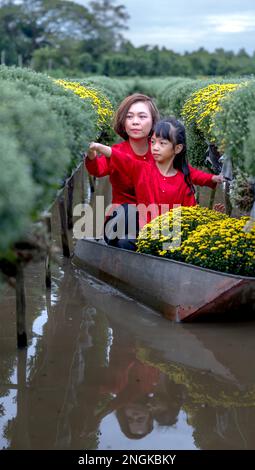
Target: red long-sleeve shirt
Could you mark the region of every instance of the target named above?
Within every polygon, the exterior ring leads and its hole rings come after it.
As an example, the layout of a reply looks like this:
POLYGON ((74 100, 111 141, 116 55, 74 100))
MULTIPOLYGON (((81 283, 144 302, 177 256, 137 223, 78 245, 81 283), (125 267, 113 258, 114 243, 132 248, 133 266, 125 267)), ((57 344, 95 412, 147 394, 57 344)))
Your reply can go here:
MULTIPOLYGON (((135 192, 133 183, 130 177, 126 172, 122 170, 121 166, 118 168, 112 166, 111 159, 101 156, 97 156, 93 161, 86 157, 85 164, 87 169, 90 174, 97 177, 102 177, 110 174, 110 180, 112 187, 112 204, 122 204, 127 203, 132 204, 136 204, 135 192)), ((146 154, 142 156, 137 155, 133 150, 128 140, 114 145, 113 144, 112 149, 116 149, 121 155, 126 155, 131 159, 143 162, 153 161, 153 157, 151 153, 150 146, 146 154)))
MULTIPOLYGON (((138 203, 135 192, 134 184, 130 175, 129 168, 128 171, 120 164, 119 166, 113 165, 110 157, 110 159, 103 156, 98 156, 93 160, 86 158, 85 163, 87 169, 90 174, 97 177, 102 177, 110 174, 110 181, 112 185, 112 204, 121 204, 125 203, 134 204, 138 203)), ((120 143, 112 146, 112 150, 118 152, 119 156, 128 156, 132 162, 132 160, 139 161, 142 163, 151 162, 155 166, 153 157, 150 148, 146 154, 142 156, 135 154, 128 140, 120 143)), ((193 185, 206 186, 213 188, 217 185, 212 182, 212 175, 196 169, 189 165, 190 173, 193 185)))
MULTIPOLYGON (((157 167, 155 162, 143 162, 132 159, 127 156, 122 154, 119 149, 112 147, 111 167, 128 175, 133 183, 135 190, 136 204, 140 205, 139 214, 139 225, 141 227, 157 216, 173 208, 174 205, 191 206, 196 205, 196 201, 193 193, 185 181, 183 173, 178 170, 175 176, 166 176, 162 175, 157 167)), ((199 172, 198 177, 201 183, 208 184, 208 179, 207 174, 199 172)), ((193 169, 195 175, 197 170, 193 169)))

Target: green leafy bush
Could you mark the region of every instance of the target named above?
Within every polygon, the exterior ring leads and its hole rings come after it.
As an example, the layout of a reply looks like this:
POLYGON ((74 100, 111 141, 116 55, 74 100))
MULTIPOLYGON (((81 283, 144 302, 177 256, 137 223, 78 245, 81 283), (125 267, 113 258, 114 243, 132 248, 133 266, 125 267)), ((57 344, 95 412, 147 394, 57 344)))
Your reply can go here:
POLYGON ((18 151, 26 157, 30 165, 30 173, 35 185, 36 193, 35 212, 45 209, 52 201, 67 169, 71 158, 66 141, 66 136, 56 113, 52 112, 45 102, 36 100, 28 96, 23 96, 23 93, 15 87, 14 83, 9 83, 1 80, 0 95, 1 106, 0 111, 0 119, 1 133, 10 135, 10 141, 15 140, 18 151))
POLYGON ((235 167, 243 171, 249 171, 249 163, 251 156, 247 154, 249 151, 249 146, 252 142, 246 147, 246 158, 244 155, 244 150, 245 146, 253 127, 254 123, 253 118, 249 122, 250 117, 255 111, 255 84, 254 80, 251 80, 243 87, 237 90, 221 102, 221 108, 214 116, 213 132, 218 145, 222 151, 231 157, 235 167))
POLYGON ((243 153, 244 159, 244 167, 247 172, 254 177, 255 177, 255 112, 251 112, 248 121, 248 131, 247 138, 244 143, 244 149, 243 153))
POLYGON ((162 114, 167 115, 172 114, 179 118, 180 118, 183 105, 188 96, 195 90, 198 85, 198 81, 192 79, 180 78, 171 78, 166 80, 166 84, 159 91, 156 96, 158 101, 158 104, 162 114))
POLYGON ((115 108, 129 93, 124 81, 122 81, 119 79, 110 78, 105 76, 90 76, 85 79, 84 78, 77 81, 83 85, 93 85, 108 97, 112 103, 115 108))
POLYGON ((252 208, 255 198, 255 179, 247 174, 239 171, 237 171, 234 179, 231 183, 230 188, 230 196, 231 204, 236 207, 240 209, 244 213, 249 214, 252 208))
POLYGON ((50 111, 57 113, 66 137, 66 144, 70 151, 72 156, 72 161, 68 170, 69 173, 76 166, 89 142, 93 140, 98 136, 97 123, 97 115, 89 100, 83 101, 70 90, 67 90, 57 84, 49 77, 43 74, 36 73, 31 70, 12 67, 8 67, 0 66, 0 79, 4 79, 15 83, 16 87, 21 90, 24 95, 28 95, 40 101, 46 102, 50 111))
POLYGON ((5 255, 12 243, 18 240, 23 233, 30 221, 30 217, 36 198, 36 189, 31 177, 30 171, 30 167, 28 159, 21 151, 17 141, 14 136, 1 128, 0 146, 1 144, 0 161, 0 228, 0 258, 5 255))

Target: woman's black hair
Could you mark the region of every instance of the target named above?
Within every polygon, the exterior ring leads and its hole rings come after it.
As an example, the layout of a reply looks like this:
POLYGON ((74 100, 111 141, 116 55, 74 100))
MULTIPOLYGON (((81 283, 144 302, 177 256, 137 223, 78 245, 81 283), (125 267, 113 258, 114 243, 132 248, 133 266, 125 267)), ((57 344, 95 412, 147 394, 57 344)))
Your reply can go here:
POLYGON ((154 127, 154 132, 157 137, 161 137, 171 142, 174 147, 179 144, 182 144, 183 148, 180 153, 176 154, 173 163, 174 168, 181 171, 184 175, 184 179, 191 192, 190 194, 195 193, 195 189, 192 183, 187 159, 186 154, 186 133, 184 125, 178 120, 172 116, 158 121, 154 127))

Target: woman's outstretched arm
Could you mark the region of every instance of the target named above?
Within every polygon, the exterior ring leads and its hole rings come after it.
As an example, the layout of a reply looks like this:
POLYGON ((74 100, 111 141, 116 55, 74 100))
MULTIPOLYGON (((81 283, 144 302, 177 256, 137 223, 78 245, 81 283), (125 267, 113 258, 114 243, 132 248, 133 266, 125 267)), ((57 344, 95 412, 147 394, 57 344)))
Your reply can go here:
POLYGON ((108 147, 101 144, 97 144, 93 142, 92 142, 88 150, 87 156, 85 160, 85 165, 88 172, 92 175, 96 177, 103 177, 110 174, 110 159, 106 157, 104 153, 97 149, 99 145, 106 148, 108 147), (97 155, 97 152, 102 153, 102 155, 97 155))

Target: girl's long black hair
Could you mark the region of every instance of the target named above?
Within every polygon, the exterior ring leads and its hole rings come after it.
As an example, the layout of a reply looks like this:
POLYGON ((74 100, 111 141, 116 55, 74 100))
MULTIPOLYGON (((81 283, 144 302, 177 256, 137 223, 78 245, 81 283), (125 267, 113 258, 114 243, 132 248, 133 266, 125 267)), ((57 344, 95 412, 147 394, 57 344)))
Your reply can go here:
POLYGON ((183 145, 182 151, 175 156, 173 163, 174 168, 181 171, 184 175, 184 179, 187 185, 190 189, 191 193, 195 193, 195 189, 192 183, 186 153, 186 133, 184 125, 178 120, 172 116, 157 122, 154 128, 154 132, 157 137, 161 137, 171 142, 174 147, 179 144, 183 145))

